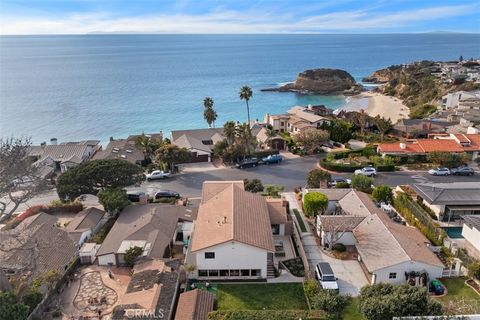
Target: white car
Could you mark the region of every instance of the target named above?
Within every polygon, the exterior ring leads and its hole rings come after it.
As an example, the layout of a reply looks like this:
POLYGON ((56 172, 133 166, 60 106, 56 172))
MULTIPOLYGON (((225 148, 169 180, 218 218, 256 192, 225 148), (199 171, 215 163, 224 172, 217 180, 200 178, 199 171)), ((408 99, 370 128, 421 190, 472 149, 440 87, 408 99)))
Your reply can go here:
POLYGON ((146 175, 147 181, 148 181, 159 179, 163 179, 167 178, 171 176, 171 173, 169 172, 165 172, 160 170, 157 170, 153 171, 149 174, 146 175))
POLYGON ((355 170, 354 174, 357 175, 363 175, 368 177, 372 177, 376 176, 377 172, 375 168, 373 167, 364 167, 364 168, 356 170, 355 170))
POLYGON ((428 172, 430 175, 439 176, 446 176, 451 174, 449 169, 447 168, 436 168, 428 171, 428 172))

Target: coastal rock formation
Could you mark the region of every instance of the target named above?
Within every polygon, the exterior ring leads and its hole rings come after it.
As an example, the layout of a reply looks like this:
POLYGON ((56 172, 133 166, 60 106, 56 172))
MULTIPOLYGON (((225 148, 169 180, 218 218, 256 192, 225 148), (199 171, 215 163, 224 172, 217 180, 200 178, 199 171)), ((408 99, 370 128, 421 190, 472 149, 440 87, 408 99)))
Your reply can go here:
POLYGON ((348 72, 338 69, 332 69, 323 68, 319 69, 307 70, 299 74, 294 82, 277 88, 271 88, 261 90, 263 91, 275 91, 284 92, 288 91, 299 92, 307 94, 356 94, 360 92, 362 88, 348 72))
POLYGON ((396 76, 397 71, 400 71, 398 66, 392 66, 387 68, 381 69, 376 71, 371 75, 362 79, 362 82, 366 83, 383 84, 388 82, 393 78, 396 76))

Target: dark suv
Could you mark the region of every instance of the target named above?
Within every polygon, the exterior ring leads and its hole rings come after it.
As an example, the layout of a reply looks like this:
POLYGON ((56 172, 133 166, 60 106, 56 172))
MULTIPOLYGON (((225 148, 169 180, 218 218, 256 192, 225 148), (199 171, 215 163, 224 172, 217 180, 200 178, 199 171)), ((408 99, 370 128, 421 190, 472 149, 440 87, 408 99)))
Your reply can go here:
POLYGON ((163 198, 173 198, 178 199, 180 198, 180 194, 178 192, 169 190, 162 190, 155 193, 154 198, 155 200, 163 198))
POLYGON ((241 169, 250 167, 254 167, 258 166, 259 162, 260 161, 256 158, 248 158, 246 159, 245 159, 236 164, 236 167, 241 169))

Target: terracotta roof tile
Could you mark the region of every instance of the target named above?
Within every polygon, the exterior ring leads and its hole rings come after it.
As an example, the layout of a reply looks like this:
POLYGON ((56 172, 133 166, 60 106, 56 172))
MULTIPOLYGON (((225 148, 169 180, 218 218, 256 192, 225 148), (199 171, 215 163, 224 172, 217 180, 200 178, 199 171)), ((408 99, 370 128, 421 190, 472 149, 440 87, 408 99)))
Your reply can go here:
POLYGON ((175 320, 207 320, 209 312, 213 311, 214 303, 214 295, 208 292, 201 290, 196 289, 181 294, 178 303, 175 318, 175 320))

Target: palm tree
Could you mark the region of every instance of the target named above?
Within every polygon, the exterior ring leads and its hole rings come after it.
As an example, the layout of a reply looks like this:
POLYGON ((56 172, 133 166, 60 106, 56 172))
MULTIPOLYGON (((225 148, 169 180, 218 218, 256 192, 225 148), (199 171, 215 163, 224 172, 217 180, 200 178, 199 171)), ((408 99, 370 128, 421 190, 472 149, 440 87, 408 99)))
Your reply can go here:
MULTIPOLYGON (((277 131, 272 128, 268 128, 267 126, 266 130, 265 134, 266 134, 266 143, 271 149, 272 147, 272 141, 277 135, 277 131)), ((277 149, 276 147, 275 149, 277 149)))
POLYGON ((206 121, 209 127, 211 128, 217 118, 217 114, 213 107, 214 102, 212 98, 208 97, 205 97, 204 102, 204 118, 206 121))
POLYGON ((236 131, 236 126, 234 122, 232 121, 227 121, 224 125, 223 133, 229 145, 233 145, 234 141, 235 141, 236 131))
POLYGON ((250 99, 253 95, 251 88, 247 86, 242 86, 240 89, 239 96, 241 100, 245 100, 246 102, 247 111, 248 119, 248 126, 250 129, 250 118, 249 105, 249 101, 250 99))

